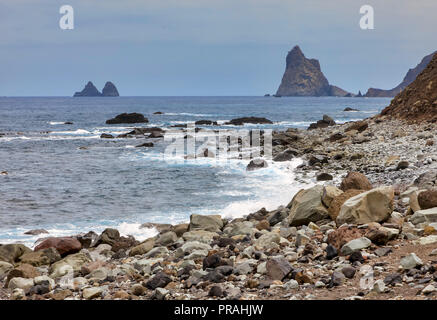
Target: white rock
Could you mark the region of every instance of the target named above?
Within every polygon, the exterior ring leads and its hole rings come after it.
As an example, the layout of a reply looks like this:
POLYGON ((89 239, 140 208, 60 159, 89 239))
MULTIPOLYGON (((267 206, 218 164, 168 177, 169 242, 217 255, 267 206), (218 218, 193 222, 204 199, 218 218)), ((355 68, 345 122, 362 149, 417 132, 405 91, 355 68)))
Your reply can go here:
POLYGON ((288 290, 296 289, 299 288, 299 285, 297 281, 295 280, 289 280, 289 281, 284 284, 283 283, 283 288, 287 289, 288 290))
POLYGON ((341 249, 341 253, 344 255, 348 255, 352 254, 352 253, 368 247, 371 245, 371 240, 365 237, 360 237, 362 238, 354 239, 345 244, 341 249))
POLYGON ((103 289, 99 287, 93 287, 91 288, 87 288, 83 290, 82 295, 84 299, 93 299, 97 298, 101 296, 103 292, 103 289))
POLYGON ((403 268, 407 270, 415 268, 418 266, 422 266, 423 264, 423 263, 419 257, 414 253, 411 253, 405 257, 401 259, 400 263, 403 268))
POLYGON ((380 280, 375 281, 373 287, 373 291, 378 293, 382 293, 384 292, 386 287, 384 281, 380 279, 380 280))
POLYGON ((437 291, 437 290, 433 285, 429 285, 425 287, 422 291, 423 294, 429 294, 433 292, 437 291))
POLYGON ((25 290, 30 288, 34 286, 34 280, 32 279, 23 278, 19 277, 14 277, 16 278, 13 278, 9 281, 8 288, 13 290, 17 288, 25 290))

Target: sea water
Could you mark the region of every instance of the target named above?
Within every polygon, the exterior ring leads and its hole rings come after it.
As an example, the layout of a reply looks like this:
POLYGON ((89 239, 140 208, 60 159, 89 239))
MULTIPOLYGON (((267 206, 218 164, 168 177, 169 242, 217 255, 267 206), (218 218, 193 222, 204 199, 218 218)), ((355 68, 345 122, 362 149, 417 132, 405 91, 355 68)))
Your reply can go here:
POLYGON ((0 243, 22 242, 30 246, 41 236, 23 235, 30 229, 46 229, 52 236, 71 235, 92 230, 98 232, 108 227, 116 228, 124 235, 132 235, 141 240, 152 236, 157 230, 140 228, 144 222, 173 223, 187 222, 191 214, 218 214, 230 218, 242 216, 265 207, 268 211, 287 204, 298 190, 314 183, 311 179, 299 182, 294 179, 294 169, 302 163, 301 159, 278 163, 269 162, 268 168, 249 172, 245 171, 249 160, 221 160, 206 158, 200 159, 168 161, 163 156, 166 144, 162 139, 156 140, 154 148, 134 148, 139 144, 144 143, 146 139, 100 139, 102 133, 117 135, 131 131, 135 127, 159 127, 167 129, 174 125, 204 120, 218 121, 219 126, 214 128, 241 129, 241 127, 224 126, 225 122, 234 118, 249 116, 269 118, 274 124, 242 126, 247 129, 266 129, 307 128, 310 123, 321 119, 325 113, 340 123, 362 119, 376 114, 389 104, 390 98, 363 98, 225 97, 134 97, 100 98, 42 97, 0 98, 0 172, 7 171, 0 178, 0 243), (104 121, 124 112, 139 112, 149 119, 149 123, 132 125, 106 125, 104 121), (361 111, 355 112, 343 112, 347 106, 361 111), (160 110, 164 115, 153 115, 160 110), (70 126, 64 122, 74 122, 70 126))

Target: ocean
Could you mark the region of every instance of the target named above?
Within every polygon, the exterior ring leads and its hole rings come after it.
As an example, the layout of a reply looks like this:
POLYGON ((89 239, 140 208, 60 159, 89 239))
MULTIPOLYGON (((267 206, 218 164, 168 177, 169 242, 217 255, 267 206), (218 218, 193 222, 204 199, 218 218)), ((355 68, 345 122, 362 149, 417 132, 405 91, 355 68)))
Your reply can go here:
POLYGON ((21 242, 31 247, 40 236, 23 235, 27 231, 33 229, 45 229, 53 236, 70 235, 91 231, 99 232, 108 227, 116 228, 124 235, 132 235, 141 240, 152 236, 157 230, 139 227, 145 222, 176 223, 188 221, 191 214, 220 214, 225 217, 238 217, 264 208, 271 210, 288 203, 299 189, 310 185, 314 181, 295 181, 293 171, 303 161, 299 159, 281 163, 270 163, 266 169, 246 172, 247 160, 186 159, 182 157, 169 161, 163 157, 167 143, 161 139, 155 140, 153 148, 134 148, 146 139, 100 139, 102 133, 117 135, 131 131, 135 127, 159 127, 167 129, 174 125, 188 123, 204 119, 217 121, 219 125, 213 128, 241 129, 241 127, 224 126, 225 121, 244 116, 264 117, 274 122, 266 125, 245 125, 244 128, 253 128, 279 130, 289 128, 307 128, 310 123, 320 120, 325 113, 340 123, 362 119, 378 113, 391 101, 387 98, 285 97, 136 97, 101 98, 42 97, 11 98, 0 98, 0 172, 8 172, 0 175, 0 243, 21 242), (149 119, 149 123, 132 125, 106 125, 104 121, 124 112, 139 112, 149 119), (355 112, 343 112, 347 106, 361 111, 355 112), (153 115, 159 111, 164 115, 153 115))

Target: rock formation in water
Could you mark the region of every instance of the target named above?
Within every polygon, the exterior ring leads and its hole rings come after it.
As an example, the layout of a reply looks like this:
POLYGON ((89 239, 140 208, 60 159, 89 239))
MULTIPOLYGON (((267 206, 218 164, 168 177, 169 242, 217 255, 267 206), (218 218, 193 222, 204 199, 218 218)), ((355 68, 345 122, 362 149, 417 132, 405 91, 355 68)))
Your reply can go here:
POLYGON ((106 124, 123 124, 142 123, 147 123, 148 119, 144 117, 144 115, 137 113, 124 113, 118 115, 114 118, 106 121, 106 124))
POLYGON ((109 97, 118 97, 119 95, 118 91, 114 84, 111 82, 106 82, 106 83, 102 91, 102 96, 109 97))
POLYGON ((73 97, 102 97, 100 96, 107 97, 118 97, 119 95, 118 91, 114 84, 111 82, 106 82, 106 83, 102 91, 102 93, 97 89, 91 81, 89 81, 85 87, 81 92, 76 92, 73 97))
POLYGON ((425 69, 419 74, 415 80, 391 101, 391 104, 382 111, 381 116, 402 119, 410 123, 427 122, 437 122, 437 53, 436 53, 425 69))
POLYGON ((299 46, 295 46, 288 54, 286 60, 286 69, 279 87, 276 94, 278 96, 344 96, 348 95, 348 92, 336 86, 330 85, 328 81, 322 72, 319 61, 315 59, 307 59, 302 52, 299 46))
POLYGON ((74 95, 74 97, 97 97, 102 96, 102 95, 90 80, 86 85, 84 89, 80 92, 76 92, 74 95))
POLYGON ((365 96, 368 97, 394 97, 414 81, 419 74, 425 69, 432 59, 434 55, 437 51, 423 58, 421 62, 414 69, 410 69, 407 73, 402 82, 396 87, 392 89, 388 90, 379 89, 373 88, 369 88, 365 96))

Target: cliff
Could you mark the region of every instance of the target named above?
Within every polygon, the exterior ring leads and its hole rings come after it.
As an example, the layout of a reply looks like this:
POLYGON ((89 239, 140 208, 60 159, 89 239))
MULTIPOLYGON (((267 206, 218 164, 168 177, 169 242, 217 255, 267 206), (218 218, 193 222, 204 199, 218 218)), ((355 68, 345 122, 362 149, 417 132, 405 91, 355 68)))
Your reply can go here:
POLYGON ((330 85, 328 81, 322 72, 319 61, 315 59, 307 59, 302 52, 299 46, 295 46, 288 54, 286 58, 286 69, 279 87, 276 94, 278 96, 344 96, 348 95, 348 92, 335 86, 330 85))
POLYGON ((437 122, 437 54, 435 54, 425 69, 418 75, 416 79, 392 100, 390 105, 382 111, 381 116, 406 120, 408 123, 429 122, 437 122))
POLYGON ((434 55, 437 51, 423 58, 421 62, 414 68, 409 70, 401 83, 396 87, 392 89, 388 90, 379 89, 373 88, 369 88, 365 96, 368 97, 394 97, 414 81, 419 74, 425 69, 432 59, 434 55))

